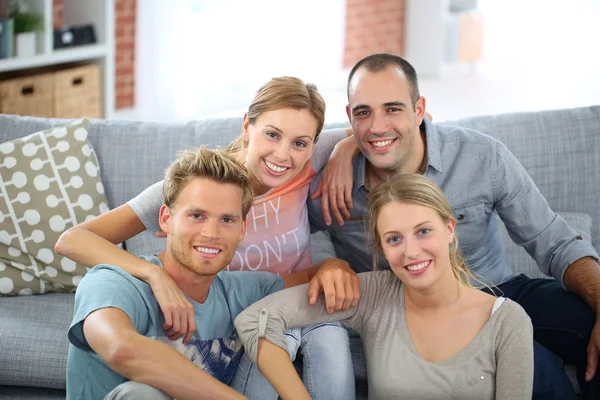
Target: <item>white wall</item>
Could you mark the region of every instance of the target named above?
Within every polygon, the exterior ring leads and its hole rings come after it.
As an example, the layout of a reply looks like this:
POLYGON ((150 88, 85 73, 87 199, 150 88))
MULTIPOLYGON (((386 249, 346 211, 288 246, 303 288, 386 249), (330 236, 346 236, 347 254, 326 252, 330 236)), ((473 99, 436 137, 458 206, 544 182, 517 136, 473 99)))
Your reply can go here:
POLYGON ((297 76, 306 81, 315 83, 324 91, 332 85, 339 86, 342 67, 344 38, 345 0, 304 0, 300 2, 269 0, 181 0, 175 1, 145 0, 138 2, 136 53, 136 118, 160 120, 183 120, 218 115, 243 113, 257 88, 273 76, 288 75, 297 76))
POLYGON ((595 43, 600 36, 600 0, 572 0, 568 2, 557 0, 478 0, 479 7, 484 17, 484 35, 483 60, 472 69, 467 65, 446 66, 439 78, 423 77, 420 81, 421 94, 427 98, 427 107, 437 121, 442 121, 478 115, 577 107, 600 104, 600 54, 595 43))
POLYGON ((449 7, 449 0, 406 0, 405 33, 405 58, 411 63, 418 73, 420 77, 437 77, 441 74, 442 66, 444 59, 444 46, 445 40, 444 35, 446 31, 446 20, 449 7))
MULTIPOLYGON (((121 112, 117 117, 150 120, 188 120, 209 116, 242 115, 257 88, 271 77, 287 74, 317 83, 327 103, 327 122, 345 120, 345 80, 348 73, 341 68, 344 36, 345 0, 307 0, 303 2, 264 0, 180 0, 174 1, 138 0, 138 23, 136 77, 136 111, 128 115, 121 112)), ((600 103, 600 56, 595 42, 600 36, 600 0, 502 0, 478 0, 484 16, 484 60, 473 68, 451 68, 438 78, 428 77, 419 69, 421 90, 436 121, 440 121, 485 114, 584 106, 600 103)))

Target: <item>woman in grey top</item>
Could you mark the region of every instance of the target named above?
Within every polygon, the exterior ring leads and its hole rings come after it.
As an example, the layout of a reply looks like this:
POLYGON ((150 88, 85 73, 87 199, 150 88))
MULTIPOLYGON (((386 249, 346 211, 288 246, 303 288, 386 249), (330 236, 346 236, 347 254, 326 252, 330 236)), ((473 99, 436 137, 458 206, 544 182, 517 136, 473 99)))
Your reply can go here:
POLYGON ((369 399, 417 398, 422 399, 531 399, 533 383, 533 345, 531 321, 523 309, 509 299, 494 297, 470 286, 471 275, 458 251, 458 244, 454 232, 456 221, 441 190, 429 178, 410 174, 397 177, 380 185, 369 194, 369 222, 374 241, 374 267, 381 250, 390 263, 391 271, 359 273, 361 296, 358 306, 328 315, 322 298, 316 306, 310 306, 306 299, 306 287, 300 286, 274 294, 254 304, 239 315, 235 322, 238 333, 252 359, 284 399, 310 399, 286 352, 285 329, 315 323, 338 320, 361 334, 365 347, 369 384, 369 399))

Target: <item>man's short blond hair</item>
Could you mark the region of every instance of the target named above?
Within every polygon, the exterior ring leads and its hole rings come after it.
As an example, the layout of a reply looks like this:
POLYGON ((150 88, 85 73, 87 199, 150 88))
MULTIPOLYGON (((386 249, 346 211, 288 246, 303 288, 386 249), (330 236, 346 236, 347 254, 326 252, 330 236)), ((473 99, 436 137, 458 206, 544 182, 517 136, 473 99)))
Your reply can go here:
POLYGON ((225 150, 213 149, 202 146, 197 151, 185 150, 179 153, 175 161, 167 168, 163 185, 163 203, 170 208, 175 205, 181 192, 192 178, 207 178, 219 183, 237 185, 242 191, 242 215, 244 219, 253 204, 253 192, 250 179, 244 166, 225 150))

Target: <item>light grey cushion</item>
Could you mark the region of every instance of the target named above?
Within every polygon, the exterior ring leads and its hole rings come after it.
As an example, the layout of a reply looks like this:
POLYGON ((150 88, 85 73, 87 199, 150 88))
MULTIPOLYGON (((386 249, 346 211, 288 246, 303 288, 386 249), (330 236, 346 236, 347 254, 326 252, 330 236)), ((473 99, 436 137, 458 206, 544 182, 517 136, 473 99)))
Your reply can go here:
POLYGON ((67 331, 72 319, 73 311, 74 294, 53 293, 42 295, 8 297, 0 299, 0 385, 27 386, 60 389, 66 389, 66 366, 68 347, 67 331))
MULTIPOLYGON (((521 247, 515 244, 510 238, 504 224, 500 224, 500 228, 503 242, 507 255, 507 260, 509 264, 514 271, 522 272, 531 278, 552 278, 545 275, 539 268, 535 260, 521 247)), ((563 212, 558 214, 576 231, 582 236, 582 239, 588 243, 592 243, 591 234, 592 220, 589 215, 582 213, 563 212)))

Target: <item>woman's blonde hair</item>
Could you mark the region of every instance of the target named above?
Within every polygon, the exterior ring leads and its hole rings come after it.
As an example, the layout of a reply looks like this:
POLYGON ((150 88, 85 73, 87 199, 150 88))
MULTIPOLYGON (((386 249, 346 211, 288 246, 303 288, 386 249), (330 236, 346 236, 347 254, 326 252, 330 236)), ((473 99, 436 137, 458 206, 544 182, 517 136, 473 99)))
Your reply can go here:
MULTIPOLYGON (((393 176, 377 186, 374 190, 370 192, 369 199, 368 222, 373 241, 373 268, 378 269, 379 258, 382 251, 381 238, 377 226, 379 216, 384 206, 390 203, 395 202, 420 205, 434 210, 446 224, 450 219, 457 223, 449 204, 441 190, 433 181, 419 174, 404 174, 393 176)), ((449 248, 450 262, 454 276, 463 285, 471 287, 472 274, 466 265, 460 253, 456 233, 449 248)))
MULTIPOLYGON (((323 127, 325 116, 325 101, 318 91, 316 85, 304 83, 301 79, 294 77, 289 77, 286 76, 273 78, 259 89, 256 93, 254 98, 248 109, 248 119, 250 124, 254 124, 259 117, 265 112, 283 108, 292 108, 298 110, 307 110, 313 115, 317 122, 317 128, 315 134, 315 143, 323 127)), ((235 153, 245 150, 246 144, 241 136, 235 140, 227 147, 227 151, 235 153)))

